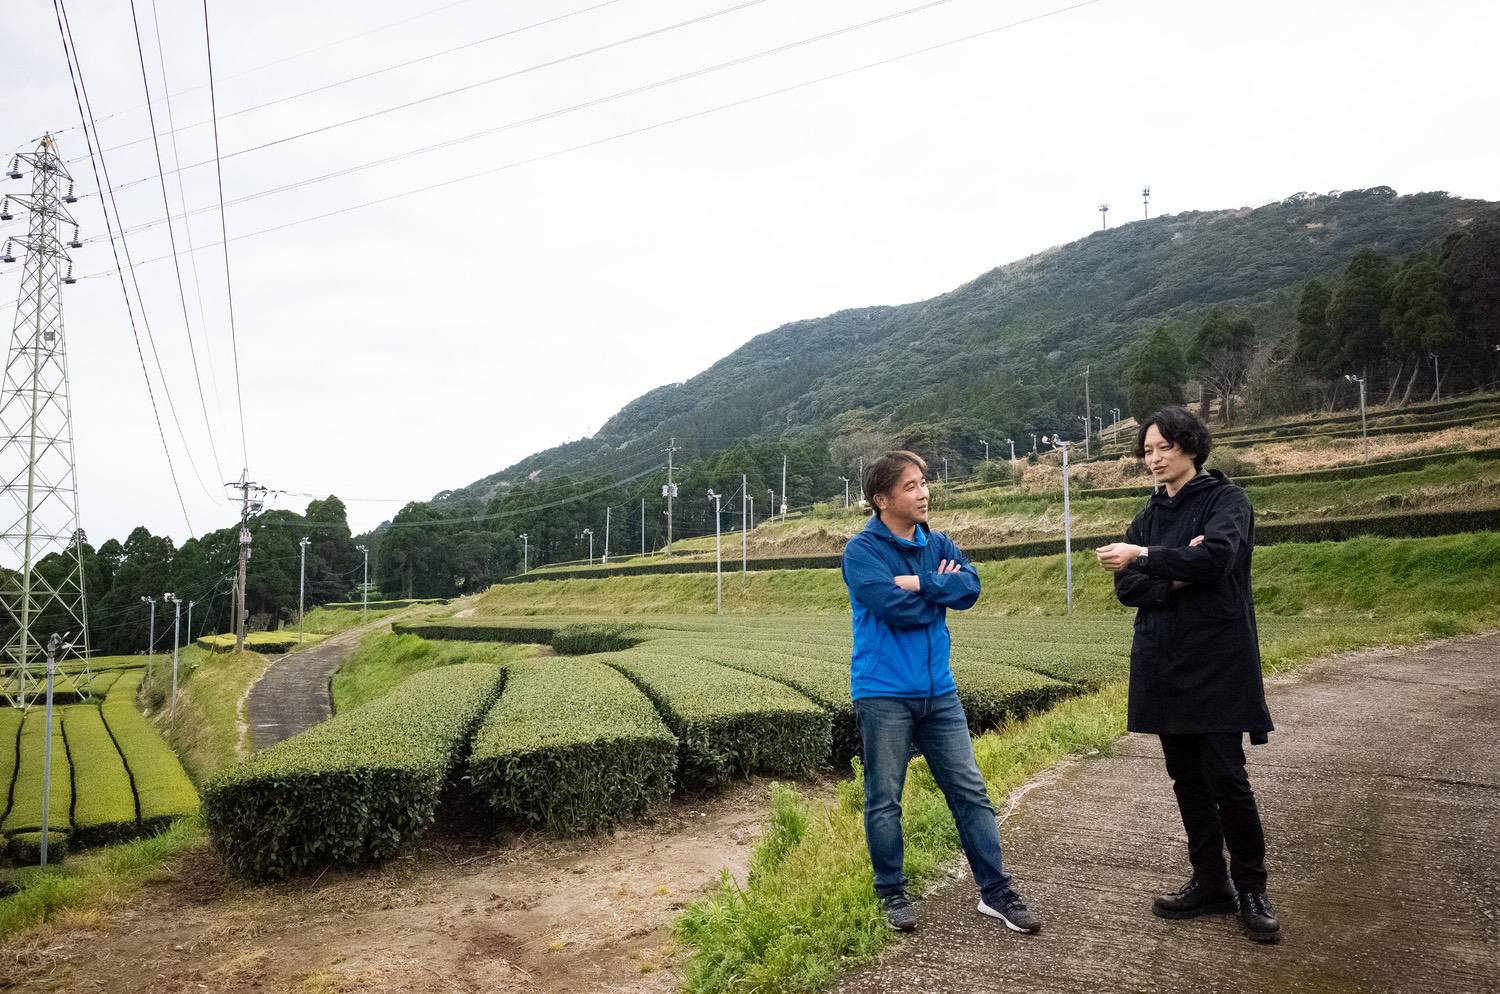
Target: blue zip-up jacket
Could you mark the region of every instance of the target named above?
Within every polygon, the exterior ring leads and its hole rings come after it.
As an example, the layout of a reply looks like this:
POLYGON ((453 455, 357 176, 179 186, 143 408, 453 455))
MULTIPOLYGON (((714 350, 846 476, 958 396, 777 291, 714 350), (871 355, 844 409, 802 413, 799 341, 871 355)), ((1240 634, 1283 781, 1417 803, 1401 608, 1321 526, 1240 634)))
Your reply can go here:
POLYGON ((950 665, 950 637, 946 622, 947 608, 966 610, 976 602, 981 591, 977 572, 948 536, 919 523, 911 541, 895 536, 876 515, 871 517, 866 527, 847 543, 842 558, 842 574, 850 595, 853 635, 851 690, 853 700, 874 697, 934 697, 957 691, 950 665), (896 575, 918 575, 921 592, 909 592, 893 582, 896 575), (959 572, 938 575, 936 570, 944 558, 962 564, 959 572))

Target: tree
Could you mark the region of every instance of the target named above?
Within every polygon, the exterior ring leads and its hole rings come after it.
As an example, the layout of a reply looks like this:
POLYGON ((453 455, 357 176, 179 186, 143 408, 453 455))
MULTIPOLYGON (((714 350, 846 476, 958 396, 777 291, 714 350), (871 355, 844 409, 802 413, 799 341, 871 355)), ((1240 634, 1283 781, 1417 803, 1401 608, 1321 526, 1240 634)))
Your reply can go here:
POLYGON ((1201 325, 1193 343, 1191 358, 1193 372, 1204 385, 1221 398, 1221 410, 1224 423, 1231 422, 1232 396, 1243 387, 1254 354, 1255 326, 1247 317, 1231 318, 1216 310, 1201 325))
POLYGON ((1448 237, 1441 250, 1440 265, 1450 284, 1450 300, 1456 336, 1453 352, 1461 362, 1466 384, 1475 385, 1492 380, 1496 365, 1500 360, 1495 348, 1500 347, 1500 211, 1493 211, 1474 220, 1448 237))
POLYGON ((1339 373, 1378 373, 1383 370, 1391 351, 1382 318, 1389 301, 1394 270, 1389 258, 1375 251, 1367 249, 1356 254, 1349 263, 1339 287, 1332 295, 1328 310, 1328 318, 1334 339, 1338 344, 1339 373))
MULTIPOLYGON (((1420 371, 1426 367, 1426 358, 1445 350, 1454 338, 1454 326, 1449 305, 1449 289, 1446 277, 1426 255, 1416 255, 1402 268, 1393 282, 1390 304, 1386 313, 1386 323, 1393 343, 1411 357, 1414 367, 1401 403, 1407 403, 1420 371)), ((1434 393, 1439 389, 1435 376, 1434 393)))
POLYGON ((1128 405, 1131 416, 1139 420, 1167 405, 1183 403, 1183 383, 1187 375, 1186 361, 1170 329, 1166 326, 1159 326, 1137 354, 1129 370, 1128 405))
POLYGON ((1293 355, 1295 362, 1316 378, 1328 379, 1340 375, 1338 368, 1339 349, 1328 320, 1331 293, 1322 282, 1315 279, 1307 281, 1299 295, 1296 314, 1296 342, 1293 355))

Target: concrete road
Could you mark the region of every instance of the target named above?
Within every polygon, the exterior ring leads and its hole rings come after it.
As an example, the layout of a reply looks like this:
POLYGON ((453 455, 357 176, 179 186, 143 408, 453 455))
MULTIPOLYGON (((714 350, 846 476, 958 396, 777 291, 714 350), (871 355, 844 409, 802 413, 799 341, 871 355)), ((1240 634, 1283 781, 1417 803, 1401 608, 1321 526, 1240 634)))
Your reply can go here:
POLYGON ((1267 688, 1277 728, 1269 745, 1246 750, 1268 837, 1270 892, 1280 912, 1284 938, 1276 947, 1251 943, 1233 915, 1170 923, 1149 914, 1152 895, 1178 886, 1189 876, 1183 832, 1155 738, 1129 735, 1113 756, 1079 763, 1025 797, 1002 830, 1006 863, 1029 902, 1046 916, 1042 934, 1022 937, 975 913, 975 891, 967 872, 919 904, 920 931, 894 945, 878 964, 846 977, 839 992, 1244 992, 1500 992, 1500 636, 1490 634, 1416 650, 1371 652, 1323 661, 1267 688))

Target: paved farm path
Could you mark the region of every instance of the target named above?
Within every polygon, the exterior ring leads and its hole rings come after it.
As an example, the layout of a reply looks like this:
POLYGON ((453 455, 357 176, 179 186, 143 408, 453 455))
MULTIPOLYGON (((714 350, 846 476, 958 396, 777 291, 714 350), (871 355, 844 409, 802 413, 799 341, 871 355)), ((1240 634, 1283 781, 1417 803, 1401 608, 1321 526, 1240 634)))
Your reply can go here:
POLYGON ((405 617, 407 611, 347 630, 310 647, 288 653, 270 665, 249 691, 244 704, 252 752, 264 749, 326 720, 332 715, 331 679, 364 636, 405 617))
POLYGON ((880 962, 840 983, 840 994, 921 991, 1143 992, 1147 991, 1500 992, 1500 636, 1490 634, 1407 651, 1376 651, 1327 660, 1267 688, 1277 728, 1269 745, 1247 750, 1268 839, 1271 894, 1282 916, 1284 940, 1278 946, 1260 946, 1243 937, 1233 915, 1170 923, 1148 913, 1152 895, 1180 884, 1188 874, 1183 833, 1155 738, 1130 735, 1110 757, 1072 765, 1020 802, 1003 832, 1006 862, 1046 921, 1041 935, 1022 938, 977 915, 968 872, 918 904, 922 924, 916 935, 893 946, 880 962))

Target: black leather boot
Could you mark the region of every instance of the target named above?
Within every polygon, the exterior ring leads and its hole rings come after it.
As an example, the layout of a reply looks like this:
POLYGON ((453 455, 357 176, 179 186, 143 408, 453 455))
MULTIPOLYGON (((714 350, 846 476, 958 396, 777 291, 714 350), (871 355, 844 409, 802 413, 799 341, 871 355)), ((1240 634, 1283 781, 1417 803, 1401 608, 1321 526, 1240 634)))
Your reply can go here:
POLYGON ((1194 918, 1204 914, 1233 914, 1238 906, 1235 891, 1227 881, 1205 886, 1194 876, 1179 890, 1154 898, 1152 913, 1161 918, 1177 920, 1194 918))
POLYGON ((1249 937, 1258 942, 1273 943, 1280 941, 1280 925, 1268 895, 1265 891, 1240 893, 1239 898, 1239 915, 1249 937))

